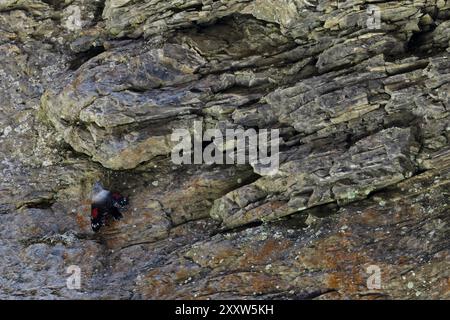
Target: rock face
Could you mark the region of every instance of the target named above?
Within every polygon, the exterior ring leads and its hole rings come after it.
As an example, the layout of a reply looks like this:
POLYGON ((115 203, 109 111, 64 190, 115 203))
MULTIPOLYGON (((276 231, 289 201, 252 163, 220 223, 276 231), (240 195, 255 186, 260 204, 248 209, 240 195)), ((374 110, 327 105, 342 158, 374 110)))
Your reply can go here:
POLYGON ((313 0, 184 0, 180 1, 114 0, 4 0, 0 2, 0 172, 0 299, 53 299, 225 299, 450 299, 450 0, 413 1, 313 0), (254 164, 174 164, 171 160, 173 130, 185 129, 194 134, 196 122, 205 129, 279 129, 279 170, 273 175, 262 176, 254 164), (90 191, 96 181, 130 196, 131 205, 122 222, 111 222, 96 235, 89 229, 90 191), (69 289, 66 284, 69 266, 77 266, 81 272, 81 289, 69 289), (373 270, 379 270, 379 286, 371 286, 373 270))

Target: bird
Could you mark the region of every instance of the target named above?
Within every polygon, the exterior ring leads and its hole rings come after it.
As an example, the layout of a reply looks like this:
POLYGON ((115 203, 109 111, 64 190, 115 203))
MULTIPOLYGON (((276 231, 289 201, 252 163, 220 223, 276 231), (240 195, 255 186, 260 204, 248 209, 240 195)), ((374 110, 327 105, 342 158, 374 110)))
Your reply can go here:
POLYGON ((129 197, 123 196, 117 192, 112 192, 104 188, 98 180, 94 185, 92 190, 91 205, 91 227, 94 232, 98 232, 101 227, 105 225, 107 216, 110 215, 117 221, 123 218, 121 211, 129 204, 129 197))

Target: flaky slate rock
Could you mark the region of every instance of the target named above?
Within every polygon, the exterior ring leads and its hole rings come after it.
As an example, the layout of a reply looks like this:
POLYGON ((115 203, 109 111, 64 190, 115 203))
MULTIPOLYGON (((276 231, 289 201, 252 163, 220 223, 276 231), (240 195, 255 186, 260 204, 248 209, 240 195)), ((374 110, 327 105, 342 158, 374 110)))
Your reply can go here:
POLYGON ((449 299, 449 254, 450 76, 449 35, 450 1, 397 1, 203 0, 123 0, 89 1, 5 0, 0 3, 0 198, 0 298, 100 299, 227 299, 449 299), (259 175, 257 165, 174 165, 170 160, 172 129, 192 129, 194 121, 201 121, 203 128, 280 129, 280 171, 272 177, 259 175), (89 194, 94 181, 130 196, 130 207, 121 222, 109 221, 99 234, 92 233, 89 223, 89 194), (67 288, 67 267, 75 265, 82 269, 82 286, 78 291, 67 288), (369 266, 381 270, 381 289, 368 289, 369 266), (376 5, 382 19, 374 22, 370 5, 376 5))
POLYGON ((415 156, 418 150, 418 146, 410 129, 391 128, 380 132, 367 138, 360 140, 347 150, 321 153, 311 153, 305 156, 293 153, 295 160, 284 162, 276 176, 264 177, 251 184, 233 191, 222 198, 216 201, 211 211, 211 216, 220 220, 225 228, 231 228, 257 221, 269 221, 302 211, 309 208, 334 202, 344 204, 366 198, 370 193, 401 181, 413 175, 416 171, 415 156))
MULTIPOLYGON (((130 47, 103 54, 78 70, 72 83, 62 89, 56 97, 45 95, 43 99, 43 110, 56 128, 62 132, 65 140, 73 146, 75 150, 92 155, 94 160, 101 162, 105 167, 115 169, 131 169, 141 163, 161 155, 168 155, 174 145, 170 140, 170 135, 173 129, 192 126, 193 121, 197 118, 193 111, 200 102, 202 94, 192 91, 197 87, 207 89, 207 84, 192 83, 200 78, 193 73, 204 64, 201 57, 176 45, 167 45, 160 49, 154 49, 137 54, 133 50, 138 49, 138 45, 134 44, 130 47), (168 90, 159 88, 168 86, 174 88, 168 90), (176 118, 171 123, 166 120, 176 118), (183 65, 179 62, 183 58, 183 65)), ((209 95, 206 91, 203 96, 209 95)))

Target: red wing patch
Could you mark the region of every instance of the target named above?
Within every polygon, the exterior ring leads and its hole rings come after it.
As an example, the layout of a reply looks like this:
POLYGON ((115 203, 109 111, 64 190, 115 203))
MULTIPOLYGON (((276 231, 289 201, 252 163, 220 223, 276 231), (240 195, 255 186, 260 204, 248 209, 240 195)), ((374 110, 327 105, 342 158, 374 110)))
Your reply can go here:
POLYGON ((91 212, 91 214, 92 218, 96 219, 98 216, 98 208, 93 208, 91 212))

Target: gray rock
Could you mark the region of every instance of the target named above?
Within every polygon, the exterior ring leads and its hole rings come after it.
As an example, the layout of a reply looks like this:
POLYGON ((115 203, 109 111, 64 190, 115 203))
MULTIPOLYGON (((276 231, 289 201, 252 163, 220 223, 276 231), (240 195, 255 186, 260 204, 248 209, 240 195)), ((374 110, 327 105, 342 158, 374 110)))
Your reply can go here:
POLYGON ((450 106, 449 1, 378 1, 374 10, 367 1, 298 1, 294 0, 184 1, 75 0, 67 1, 7 0, 0 3, 0 174, 0 299, 249 299, 448 299, 449 231, 450 106), (259 165, 176 165, 171 162, 173 129, 192 129, 195 121, 203 123, 203 129, 280 129, 279 172, 271 176, 260 176, 259 165), (122 221, 111 221, 96 235, 90 228, 90 191, 94 182, 100 180, 108 188, 130 196, 130 206, 122 221), (368 267, 376 265, 382 272, 382 287, 374 290, 367 288, 368 267), (75 291, 65 286, 70 265, 81 268, 81 288, 75 291), (373 10, 380 12, 380 21, 373 20, 373 10))

